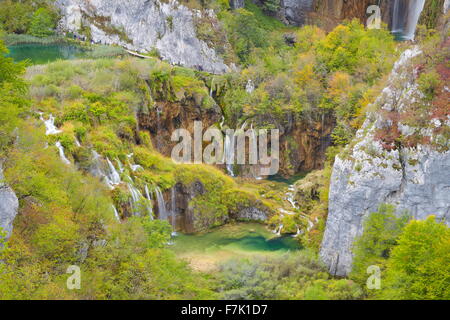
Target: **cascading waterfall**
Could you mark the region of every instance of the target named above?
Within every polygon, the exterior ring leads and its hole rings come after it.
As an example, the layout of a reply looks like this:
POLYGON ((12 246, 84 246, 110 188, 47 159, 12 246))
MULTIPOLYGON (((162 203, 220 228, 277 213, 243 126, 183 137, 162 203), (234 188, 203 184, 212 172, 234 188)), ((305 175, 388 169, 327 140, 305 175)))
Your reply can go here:
POLYGON ((161 190, 159 187, 155 187, 155 193, 158 207, 159 219, 162 220, 168 220, 168 213, 166 208, 165 201, 162 194, 161 190))
POLYGON ((298 209, 298 206, 295 200, 294 199, 294 195, 295 189, 293 185, 290 185, 288 188, 288 192, 286 194, 286 199, 291 205, 294 209, 298 209))
MULTIPOLYGON (((257 138, 256 131, 253 127, 253 122, 251 125, 251 134, 250 143, 252 144, 250 150, 252 150, 257 153, 258 151, 258 142, 257 138)), ((252 165, 253 173, 253 177, 257 180, 261 180, 262 178, 263 177, 259 176, 259 170, 256 164, 254 164, 252 165)), ((256 159, 258 158, 256 153, 256 159)))
POLYGON ((121 183, 120 176, 111 162, 107 158, 107 169, 103 159, 95 150, 92 150, 93 164, 94 162, 95 168, 90 172, 95 176, 99 177, 104 181, 106 185, 112 189, 117 185, 121 183))
POLYGON ((119 214, 115 206, 113 204, 112 207, 115 217, 119 222, 121 221, 120 218, 119 214))
POLYGON ((151 195, 150 193, 147 185, 145 185, 144 189, 146 196, 147 199, 149 203, 147 206, 147 210, 149 214, 150 219, 153 220, 153 213, 152 204, 151 206, 152 200, 151 195))
POLYGON ((47 120, 46 121, 43 117, 43 113, 40 112, 39 114, 40 116, 40 120, 44 122, 46 129, 46 135, 49 135, 61 133, 62 131, 57 128, 54 123, 55 119, 52 114, 49 115, 49 119, 47 120))
POLYGON ((176 193, 175 186, 173 186, 171 190, 171 216, 172 232, 172 236, 176 236, 177 234, 175 230, 176 226, 176 193))
POLYGON ((224 155, 224 161, 226 164, 226 169, 229 175, 233 177, 234 177, 233 167, 235 154, 235 142, 236 138, 234 133, 230 134, 225 135, 224 155))
POLYGON ((247 82, 246 87, 246 92, 249 94, 253 93, 253 92, 255 89, 255 87, 252 80, 250 78, 247 82))
POLYGON ((66 157, 64 153, 64 149, 60 142, 58 140, 55 144, 56 147, 58 148, 60 157, 61 159, 64 163, 69 165, 70 163, 70 162, 66 157))
POLYGON ((420 16, 420 15, 424 8, 425 0, 395 0, 394 4, 392 26, 392 32, 397 35, 399 40, 414 40, 415 33, 416 29, 420 16))
POLYGON ((226 165, 226 169, 229 175, 233 177, 235 177, 234 170, 233 170, 235 158, 235 154, 236 142, 237 136, 245 130, 247 124, 246 120, 242 125, 240 130, 239 131, 231 132, 233 131, 228 132, 225 136, 225 141, 224 148, 223 161, 226 165))
POLYGON ((75 144, 77 147, 81 147, 81 144, 77 138, 75 136, 75 144))
MULTIPOLYGON (((139 203, 142 198, 143 198, 141 192, 136 188, 132 182, 129 182, 128 181, 127 186, 128 188, 132 198, 131 197, 130 203, 133 213, 133 215, 137 215, 140 216, 139 203)), ((131 181, 131 177, 130 180, 131 181)))
POLYGON ((109 169, 109 177, 111 184, 116 185, 121 183, 121 180, 120 175, 117 171, 114 166, 109 159, 108 157, 107 160, 107 161, 109 169))
POLYGON ((283 224, 280 224, 279 227, 274 230, 274 232, 277 236, 281 236, 281 232, 283 228, 283 224))
POLYGON ((297 229, 296 234, 293 235, 294 238, 296 238, 302 234, 303 233, 297 225, 296 227, 297 229))

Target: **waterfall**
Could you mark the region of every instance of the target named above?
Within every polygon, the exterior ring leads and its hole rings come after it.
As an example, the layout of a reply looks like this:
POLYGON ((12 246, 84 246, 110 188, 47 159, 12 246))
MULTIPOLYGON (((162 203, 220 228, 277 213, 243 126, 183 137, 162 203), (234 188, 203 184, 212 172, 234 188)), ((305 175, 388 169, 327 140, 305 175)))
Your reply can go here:
POLYGON ((77 138, 75 136, 75 144, 77 147, 81 147, 81 144, 77 138))
POLYGON ((100 178, 104 181, 106 185, 112 189, 117 185, 121 183, 120 175, 108 158, 107 161, 107 169, 104 163, 104 161, 98 153, 94 150, 92 150, 93 163, 95 164, 95 168, 90 171, 95 176, 100 178))
POLYGON ((302 234, 303 233, 297 225, 296 227, 297 229, 296 234, 293 235, 294 238, 296 238, 302 234))
POLYGON ((392 32, 398 35, 399 40, 414 40, 415 32, 420 16, 420 15, 424 8, 425 0, 395 0, 394 5, 392 23, 392 32))
POLYGON ((120 178, 120 174, 117 171, 114 166, 108 158, 107 157, 107 161, 109 168, 109 179, 111 183, 111 184, 115 185, 120 184, 121 180, 120 178))
POLYGON ((153 214, 152 203, 152 199, 147 185, 145 185, 144 189, 146 197, 148 201, 147 210, 149 214, 150 219, 153 220, 153 214))
POLYGON ((40 117, 40 121, 41 119, 44 123, 46 128, 46 135, 49 135, 61 133, 62 131, 57 128, 54 123, 55 119, 52 114, 49 115, 49 119, 47 120, 46 121, 43 117, 43 113, 39 113, 40 117))
POLYGON ((294 209, 298 209, 298 206, 295 200, 294 199, 294 195, 295 189, 293 185, 290 185, 286 194, 286 199, 291 205, 294 209))
POLYGON ((281 232, 283 227, 283 224, 280 224, 278 228, 277 228, 273 231, 277 236, 281 236, 281 232))
POLYGON ((121 221, 120 218, 119 214, 115 206, 113 204, 112 207, 115 217, 119 222, 121 221))
POLYGON ((131 164, 131 163, 128 159, 128 164, 132 171, 134 172, 138 170, 143 170, 142 166, 141 166, 137 164, 131 164))
POLYGON ((171 190, 171 216, 172 232, 172 236, 176 236, 177 234, 175 230, 176 226, 176 193, 175 186, 173 186, 171 190))
MULTIPOLYGON (((256 154, 255 160, 256 159, 258 159, 258 142, 257 138, 256 131, 257 130, 253 129, 253 122, 251 125, 250 132, 251 136, 250 141, 251 145, 249 149, 250 152, 255 152, 256 154)), ((258 164, 250 164, 252 165, 253 172, 253 176, 256 180, 260 180, 263 178, 257 173, 259 173, 259 169, 257 165, 258 164)))
POLYGON ((224 154, 224 161, 226 164, 226 169, 229 175, 233 177, 234 177, 233 167, 235 154, 235 142, 236 138, 235 134, 230 131, 229 133, 228 131, 225 137, 224 154))
POLYGON ((168 211, 167 213, 165 202, 161 191, 159 187, 156 187, 155 190, 156 198, 158 206, 159 219, 162 220, 168 220, 168 211))
POLYGON ((70 163, 70 162, 66 157, 64 153, 64 149, 60 142, 58 140, 55 144, 56 147, 58 148, 60 157, 61 159, 64 163, 69 165, 70 163))
POLYGON ((128 182, 127 185, 130 192, 132 198, 131 199, 130 203, 133 213, 133 215, 140 215, 139 206, 138 208, 140 200, 143 198, 141 193, 132 183, 128 182))
POLYGON ((249 79, 246 85, 246 88, 245 89, 248 94, 250 94, 254 91, 255 87, 251 79, 249 79))

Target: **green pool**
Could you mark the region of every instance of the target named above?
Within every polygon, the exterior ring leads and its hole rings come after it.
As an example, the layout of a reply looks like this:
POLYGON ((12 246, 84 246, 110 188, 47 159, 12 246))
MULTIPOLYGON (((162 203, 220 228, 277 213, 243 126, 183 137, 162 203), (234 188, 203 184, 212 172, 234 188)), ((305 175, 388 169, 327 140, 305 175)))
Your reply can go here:
POLYGON ((192 235, 185 235, 181 234, 175 237, 172 249, 179 257, 184 258, 189 261, 193 268, 203 271, 207 271, 215 268, 218 262, 237 257, 243 257, 255 255, 266 255, 281 254, 302 249, 297 239, 290 236, 277 237, 263 225, 255 223, 237 223, 214 229, 208 233, 192 235))
POLYGON ((43 64, 60 59, 65 60, 81 58, 85 56, 86 51, 82 48, 78 46, 69 44, 61 43, 57 43, 55 44, 23 44, 13 45, 8 47, 9 51, 8 57, 12 57, 16 61, 21 61, 29 59, 32 64, 43 64))

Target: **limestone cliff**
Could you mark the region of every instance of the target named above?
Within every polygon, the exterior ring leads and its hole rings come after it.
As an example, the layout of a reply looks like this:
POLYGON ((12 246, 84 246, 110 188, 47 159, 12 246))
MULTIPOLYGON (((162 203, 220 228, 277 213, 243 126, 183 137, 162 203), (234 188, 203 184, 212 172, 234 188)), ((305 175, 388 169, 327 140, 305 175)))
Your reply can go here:
MULTIPOLYGON (((333 275, 346 276, 352 269, 352 245, 355 238, 361 234, 363 220, 372 212, 376 211, 381 203, 389 203, 395 205, 397 213, 406 213, 415 219, 423 219, 430 215, 434 215, 440 220, 450 223, 450 160, 449 141, 440 133, 448 131, 450 124, 450 117, 448 110, 440 113, 430 112, 427 126, 416 127, 406 123, 407 118, 413 116, 411 109, 415 106, 424 106, 424 95, 419 89, 417 82, 419 68, 412 63, 413 57, 421 54, 418 48, 406 50, 396 64, 389 80, 389 84, 376 101, 377 111, 369 114, 363 126, 358 132, 353 145, 348 147, 344 155, 337 156, 334 163, 330 186, 328 219, 320 253, 321 257, 333 275), (400 145, 393 142, 386 137, 381 138, 379 133, 384 131, 391 132, 395 129, 398 136, 411 143, 400 145), (420 141, 415 144, 411 141, 420 141)), ((439 88, 442 95, 448 97, 448 87, 439 88)))
POLYGON ((3 182, 3 176, 2 169, 0 166, 0 227, 6 234, 6 238, 10 237, 13 227, 13 223, 14 219, 17 214, 18 206, 18 200, 16 195, 12 189, 3 182))
POLYGON ((118 44, 128 49, 143 52, 149 52, 157 50, 160 56, 169 62, 214 73, 225 73, 229 68, 210 46, 206 42, 199 39, 196 32, 196 19, 208 18, 210 21, 215 19, 214 12, 209 10, 194 10, 182 5, 174 0, 169 1, 149 0, 122 1, 116 0, 57 0, 56 4, 61 10, 62 18, 60 22, 60 28, 65 31, 86 35, 95 42, 106 44, 118 44))

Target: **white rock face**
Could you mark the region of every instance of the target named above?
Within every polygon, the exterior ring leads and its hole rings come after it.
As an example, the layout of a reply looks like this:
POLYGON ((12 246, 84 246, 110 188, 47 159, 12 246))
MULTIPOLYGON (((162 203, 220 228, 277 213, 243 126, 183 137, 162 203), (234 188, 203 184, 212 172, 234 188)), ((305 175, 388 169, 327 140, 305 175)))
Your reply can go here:
MULTIPOLYGON (((357 142, 349 156, 344 159, 337 156, 334 163, 330 186, 328 219, 320 253, 321 258, 329 268, 331 274, 345 277, 352 269, 352 246, 355 238, 362 234, 362 222, 371 212, 375 212, 382 203, 395 204, 398 215, 405 212, 415 219, 425 219, 429 214, 450 224, 450 152, 439 153, 428 146, 420 145, 415 148, 402 148, 390 151, 383 149, 381 144, 373 138, 376 129, 390 124, 376 114, 370 114, 355 138, 357 142)), ((419 99, 421 95, 414 83, 414 77, 409 64, 409 59, 421 53, 417 48, 405 52, 395 66, 391 76, 389 86, 385 88, 376 103, 385 110, 398 109, 419 99)), ((421 130, 404 125, 399 128, 405 136, 417 130, 421 130)))
POLYGON ((13 223, 14 219, 17 214, 18 206, 18 200, 13 190, 3 182, 3 176, 2 169, 0 166, 0 226, 6 234, 6 238, 10 237, 13 227, 13 223))
POLYGON ((195 18, 207 15, 214 15, 213 11, 204 11, 192 10, 180 4, 176 1, 162 2, 158 0, 135 0, 131 1, 111 0, 57 0, 56 4, 61 10, 63 18, 60 22, 60 29, 78 33, 81 27, 90 27, 91 37, 96 42, 106 44, 117 44, 131 50, 142 52, 149 52, 153 49, 157 49, 162 58, 173 64, 177 64, 213 73, 223 73, 229 70, 220 57, 218 57, 214 49, 209 47, 206 42, 198 39, 196 33, 195 18))

